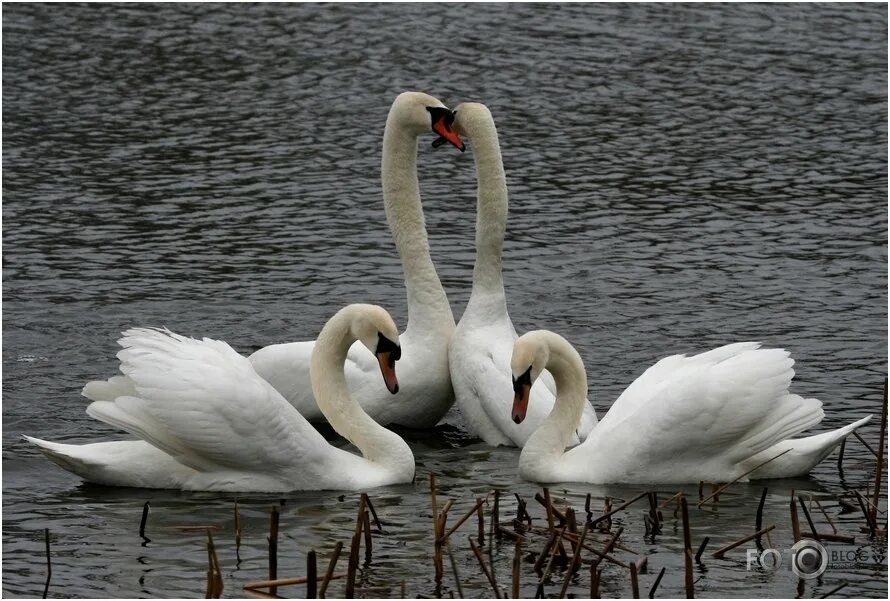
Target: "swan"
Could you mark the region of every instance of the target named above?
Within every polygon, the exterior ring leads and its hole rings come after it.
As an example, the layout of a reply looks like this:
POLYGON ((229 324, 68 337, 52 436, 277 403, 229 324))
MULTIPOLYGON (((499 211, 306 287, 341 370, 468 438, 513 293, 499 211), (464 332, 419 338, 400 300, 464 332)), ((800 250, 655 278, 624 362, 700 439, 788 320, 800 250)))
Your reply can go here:
POLYGON ((819 400, 789 393, 794 362, 783 349, 761 349, 759 342, 732 343, 695 356, 676 355, 663 358, 637 378, 620 396, 582 444, 566 451, 582 410, 587 403, 587 381, 582 359, 565 338, 544 329, 526 333, 516 341, 511 360, 514 388, 513 421, 522 422, 530 403, 529 389, 546 367, 554 376, 558 393, 553 410, 524 446, 518 459, 521 478, 537 482, 634 483, 725 482, 735 480, 798 477, 806 474, 854 430, 869 421, 871 415, 842 428, 806 438, 787 439, 820 422, 824 414, 819 400))
MULTIPOLYGON (((345 370, 347 385, 359 403, 374 420, 383 425, 396 424, 413 428, 433 427, 451 407, 454 400, 448 368, 447 347, 455 325, 450 305, 430 256, 416 170, 418 137, 430 130, 437 135, 437 144, 446 141, 463 151, 465 146, 451 126, 453 114, 439 99, 421 92, 403 92, 394 101, 388 114, 383 139, 382 182, 385 213, 402 263, 407 294, 408 316, 406 328, 401 338, 406 357, 400 365, 402 384, 400 391, 393 397, 376 384, 378 377, 374 357, 358 342, 348 353, 345 370)), ((256 351, 248 358, 257 374, 268 382, 309 421, 321 421, 326 418, 315 400, 310 382, 310 364, 315 340, 270 345, 256 351)), ((116 376, 104 381, 89 382, 83 389, 83 395, 94 401, 110 400, 131 392, 132 386, 126 377, 116 376)))
MULTIPOLYGON (((488 107, 478 103, 462 103, 455 110, 454 129, 468 140, 474 157, 478 178, 476 240, 476 258, 470 299, 453 335, 449 349, 449 364, 456 402, 470 430, 489 444, 522 447, 546 417, 554 403, 555 391, 552 378, 545 372, 532 388, 531 395, 534 400, 525 422, 518 424, 510 421, 510 358, 517 335, 507 310, 501 265, 508 207, 508 192, 495 124, 488 107)), ((578 429, 582 439, 596 425, 596 416, 591 405, 586 403, 572 430, 578 429)), ((577 445, 578 435, 573 433, 569 442, 577 445)))
MULTIPOLYGON (((394 366, 401 353, 398 330, 390 315, 379 306, 354 304, 341 309, 325 324, 313 348, 310 368, 313 392, 320 408, 334 429, 360 450, 361 456, 333 446, 255 370, 250 362, 224 342, 210 339, 196 340, 164 330, 137 328, 124 332, 118 357, 134 391, 111 401, 94 401, 87 409, 88 415, 140 437, 140 441, 119 441, 77 445, 55 443, 25 436, 54 462, 91 482, 108 485, 227 492, 285 492, 299 490, 360 489, 413 481, 415 466, 412 451, 402 438, 375 422, 349 393, 344 370, 347 354, 355 341, 367 348, 382 374, 386 389, 394 395, 399 389, 394 366)), ((382 388, 379 374, 373 386, 382 388)))

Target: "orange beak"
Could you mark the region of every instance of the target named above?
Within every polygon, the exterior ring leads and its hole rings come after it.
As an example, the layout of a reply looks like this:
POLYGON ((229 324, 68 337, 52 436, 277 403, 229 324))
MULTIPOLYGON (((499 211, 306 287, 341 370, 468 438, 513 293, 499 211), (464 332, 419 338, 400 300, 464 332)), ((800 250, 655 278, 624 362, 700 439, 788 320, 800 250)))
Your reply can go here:
POLYGON ((446 116, 443 115, 433 122, 432 127, 433 131, 443 139, 447 141, 463 152, 465 151, 465 145, 459 136, 446 121, 446 116))
POLYGON ((513 382, 514 392, 514 399, 512 413, 512 418, 515 424, 519 424, 525 419, 528 407, 531 387, 532 384, 530 375, 531 367, 518 378, 515 378, 513 382))
POLYGON ((395 394, 399 391, 399 386, 396 374, 395 367, 396 358, 393 355, 391 351, 377 352, 378 363, 386 386, 390 393, 395 394))

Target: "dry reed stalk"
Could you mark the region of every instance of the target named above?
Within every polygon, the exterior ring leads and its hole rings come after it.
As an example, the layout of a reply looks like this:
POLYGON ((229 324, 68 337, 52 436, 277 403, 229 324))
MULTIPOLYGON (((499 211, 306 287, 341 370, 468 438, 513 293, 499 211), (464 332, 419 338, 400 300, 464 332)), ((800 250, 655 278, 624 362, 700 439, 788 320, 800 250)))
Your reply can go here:
POLYGON ((511 597, 514 599, 519 599, 521 560, 521 541, 517 540, 515 544, 514 555, 512 565, 511 597))
POLYGON ((597 568, 597 564, 593 563, 590 568, 591 578, 590 599, 600 599, 599 590, 599 583, 601 575, 601 571, 597 568))
POLYGON ((737 482, 742 478, 750 474, 761 467, 771 462, 794 449, 788 449, 765 461, 737 477, 733 480, 717 488, 707 497, 701 500, 696 506, 699 507, 712 498, 718 497, 720 493, 733 484, 737 482))
POLYGON ((44 527, 45 550, 47 570, 47 574, 42 598, 47 598, 49 585, 51 580, 52 570, 50 550, 50 542, 49 529, 44 527))
POLYGON ((373 517, 375 525, 378 529, 378 533, 383 534, 384 530, 381 522, 378 517, 370 498, 366 493, 362 493, 362 496, 364 499, 366 507, 370 510, 371 516, 373 517))
POLYGON ((839 585, 824 594, 819 598, 823 599, 830 598, 834 594, 838 592, 844 588, 850 583, 844 582, 839 585))
POLYGON ((632 590, 632 598, 636 599, 640 599, 639 589, 639 585, 637 571, 635 563, 630 563, 630 574, 632 590))
POLYGON ((653 599, 655 598, 655 593, 665 573, 666 569, 667 568, 663 567, 659 573, 648 594, 648 598, 653 599))
POLYGON ((481 498, 477 498, 477 504, 478 508, 477 512, 478 520, 478 544, 483 547, 484 544, 485 537, 484 518, 482 504, 485 500, 481 498))
POLYGON ((794 543, 797 543, 801 538, 798 514, 797 511, 797 505, 795 502, 796 496, 793 488, 791 492, 790 509, 790 516, 794 543))
MULTIPOLYGON (((277 506, 273 506, 270 518, 270 533, 268 537, 269 569, 269 574, 268 579, 273 580, 277 579, 277 553, 278 537, 280 514, 277 506)), ((277 589, 274 587, 270 587, 270 594, 277 594, 277 589)))
POLYGON ((361 533, 353 534, 351 544, 347 570, 347 580, 345 594, 345 598, 354 598, 356 572, 358 564, 358 554, 361 543, 361 533))
POLYGON ((536 573, 541 574, 544 562, 548 560, 550 553, 558 535, 558 531, 550 531, 550 535, 542 551, 535 562, 533 569, 536 573))
POLYGON ((684 541, 685 586, 686 598, 694 598, 694 592, 692 568, 693 557, 691 547, 691 537, 688 513, 688 506, 685 495, 680 497, 680 506, 682 518, 684 541))
POLYGON ((235 533, 236 555, 236 561, 240 564, 240 547, 242 536, 242 532, 239 506, 237 500, 234 503, 234 527, 235 533))
POLYGON ((851 433, 877 458, 878 454, 870 444, 862 438, 862 437, 856 430, 851 433))
POLYGON ((846 436, 840 444, 837 462, 837 467, 839 472, 843 472, 843 468, 842 466, 845 452, 846 440, 846 436))
POLYGON ((209 528, 206 532, 207 536, 207 544, 209 564, 208 577, 208 590, 210 594, 210 598, 220 598, 223 590, 223 581, 220 567, 211 531, 209 528))
POLYGON ((604 520, 609 518, 616 513, 624 509, 647 495, 648 493, 644 492, 639 494, 630 500, 617 507, 595 519, 592 521, 591 526, 596 526, 596 524, 604 520))
POLYGON ((459 573, 457 565, 454 558, 450 541, 446 538, 444 545, 448 554, 459 596, 461 599, 465 598, 463 591, 459 573))
POLYGON ((725 553, 731 550, 768 532, 772 531, 775 527, 775 525, 771 525, 761 530, 740 539, 714 552, 711 556, 717 559, 721 559, 724 557, 725 553))
POLYGON ((696 553, 694 558, 696 562, 700 562, 703 554, 709 542, 709 537, 705 536, 696 553))
MULTIPOLYGON (((242 586, 244 590, 253 590, 262 588, 306 584, 308 580, 307 576, 301 576, 297 577, 283 578, 272 580, 266 580, 249 582, 242 586)), ((331 576, 328 580, 340 580, 345 578, 349 575, 346 573, 339 573, 331 576)))
POLYGON ((307 555, 307 577, 306 599, 313 599, 317 598, 317 559, 315 550, 310 550, 307 555))
POLYGON ((318 593, 318 598, 325 598, 326 591, 329 583, 333 576, 334 571, 343 547, 343 543, 339 540, 336 544, 320 587, 318 593))
MULTIPOLYGON (((536 591, 535 598, 543 598, 543 594, 544 584, 547 579, 548 578, 552 568, 554 558, 556 553, 551 552, 544 572, 539 581, 536 591)), ((557 533, 557 537, 556 542, 553 546, 557 549, 561 542, 565 529, 564 525, 557 533)))
MULTIPOLYGON (((482 498, 477 498, 475 505, 465 514, 444 534, 440 537, 439 542, 441 544, 445 542, 453 533, 475 513, 481 511, 481 507, 484 501, 482 498)), ((442 513, 445 513, 444 509, 442 513)))
POLYGON ((491 514, 491 529, 490 538, 500 540, 502 536, 501 534, 499 516, 499 505, 500 491, 495 489, 494 494, 494 499, 491 514))
POLYGON ((570 507, 567 507, 564 514, 566 519, 566 523, 569 531, 574 534, 577 534, 577 523, 574 509, 570 507))
POLYGON ((501 598, 501 594, 495 579, 494 574, 487 565, 486 565, 482 554, 472 537, 468 537, 469 542, 475 556, 489 582, 491 585, 494 592, 495 598, 501 598))
MULTIPOLYGON (((543 489, 543 500, 539 498, 538 494, 535 495, 535 499, 544 504, 546 511, 548 527, 549 530, 553 530, 554 526, 554 509, 551 502, 549 488, 545 487, 543 489)), ((564 522, 564 516, 561 522, 564 522)))
POLYGON ((262 591, 250 589, 251 590, 245 590, 245 596, 253 598, 268 599, 282 599, 282 597, 275 595, 270 594, 262 591))
POLYGON ((811 539, 829 542, 837 542, 851 544, 855 544, 855 538, 854 536, 835 533, 818 533, 818 538, 811 532, 802 531, 801 534, 803 538, 811 538, 811 539))
POLYGON ((882 479, 884 452, 884 444, 886 432, 888 405, 888 381, 885 377, 883 393, 883 399, 881 421, 878 450, 875 473, 875 482, 871 514, 871 522, 877 526, 877 510, 880 500, 880 492, 882 483, 882 479))
POLYGON ((762 519, 765 502, 768 492, 768 488, 764 487, 762 491, 760 500, 756 514, 755 525, 755 531, 762 529, 762 519))
POLYGON ((433 537, 434 543, 434 561, 435 581, 437 585, 441 584, 444 572, 444 568, 442 559, 440 537, 441 537, 439 515, 437 501, 437 487, 435 474, 430 473, 430 490, 432 514, 433 537))
POLYGON ((802 499, 798 496, 798 501, 804 514, 806 520, 809 526, 810 526, 811 532, 814 536, 816 541, 819 542, 820 540, 818 536, 818 533, 808 510, 805 504, 802 499))
POLYGON ((823 515, 826 519, 831 527, 834 534, 839 533, 833 522, 821 504, 818 499, 813 499, 823 515))
POLYGON ((585 523, 583 527, 573 552, 572 561, 567 571, 560 593, 559 598, 565 598, 571 579, 580 567, 581 563, 583 546, 589 527, 588 523, 585 523))
POLYGON ((146 542, 152 542, 145 535, 145 529, 149 512, 150 503, 147 501, 143 504, 143 508, 139 530, 139 536, 146 542))
POLYGON ((365 545, 365 561, 370 562, 372 558, 372 537, 369 513, 366 509, 362 514, 365 545))
POLYGON ((872 516, 871 511, 867 508, 866 504, 866 500, 858 491, 854 491, 854 495, 855 494, 859 503, 860 508, 866 520, 868 527, 868 531, 870 534, 874 534, 877 528, 877 524, 872 520, 872 516))

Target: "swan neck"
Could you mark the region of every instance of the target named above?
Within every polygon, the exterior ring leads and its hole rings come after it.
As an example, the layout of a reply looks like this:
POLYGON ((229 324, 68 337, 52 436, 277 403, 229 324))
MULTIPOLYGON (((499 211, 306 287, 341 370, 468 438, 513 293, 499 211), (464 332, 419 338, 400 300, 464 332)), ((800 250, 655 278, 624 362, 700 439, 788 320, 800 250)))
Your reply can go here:
POLYGON ((432 326, 439 324, 454 325, 451 309, 431 258, 420 195, 417 174, 417 161, 418 139, 400 120, 397 113, 390 111, 384 134, 382 169, 382 185, 386 217, 402 263, 407 294, 409 323, 414 322, 432 326))
POLYGON ((508 193, 504 168, 496 129, 493 119, 489 116, 475 124, 470 138, 476 167, 478 184, 477 191, 476 255, 473 280, 473 294, 480 294, 504 296, 504 289, 502 271, 502 254, 508 210, 508 193))
POLYGON ((550 413, 528 440, 521 453, 521 462, 527 469, 552 470, 555 463, 562 457, 580 423, 587 397, 587 386, 586 373, 580 357, 573 347, 561 337, 551 334, 548 338, 550 353, 546 368, 553 375, 557 390, 554 405, 550 413))
MULTIPOLYGON (((354 399, 349 392, 344 372, 344 366, 349 348, 356 339, 349 329, 354 312, 348 306, 330 319, 317 338, 311 358, 310 377, 313 392, 319 408, 332 427, 341 435, 357 447, 366 460, 395 468, 409 462, 413 469, 413 455, 405 442, 397 435, 374 421, 354 399)), ((384 386, 381 376, 380 387, 384 386)))

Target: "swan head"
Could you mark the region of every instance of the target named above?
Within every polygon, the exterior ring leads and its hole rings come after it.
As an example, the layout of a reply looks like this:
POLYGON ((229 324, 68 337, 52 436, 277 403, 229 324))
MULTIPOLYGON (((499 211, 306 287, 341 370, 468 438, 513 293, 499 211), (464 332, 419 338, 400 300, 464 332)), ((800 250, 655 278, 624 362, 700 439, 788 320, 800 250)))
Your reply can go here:
POLYGON ((353 305, 352 318, 350 325, 350 333, 376 356, 385 384, 390 393, 396 394, 399 389, 395 368, 395 364, 401 357, 398 329, 390 314, 384 308, 374 305, 353 305))
POLYGON ((527 412, 532 384, 540 375, 546 367, 549 360, 549 347, 536 330, 525 334, 515 341, 511 362, 514 397, 512 416, 513 421, 518 424, 524 420, 527 412))
POLYGON ((403 92, 394 101, 390 111, 390 117, 398 119, 401 125, 417 136, 430 131, 438 135, 433 146, 438 146, 445 142, 452 144, 462 152, 465 150, 465 145, 453 127, 454 113, 438 99, 430 95, 420 92, 403 92))
POLYGON ((485 130, 489 129, 493 123, 493 118, 489 110, 484 104, 473 102, 465 102, 458 105, 454 110, 454 128, 457 133, 472 140, 474 136, 478 136, 485 130))

